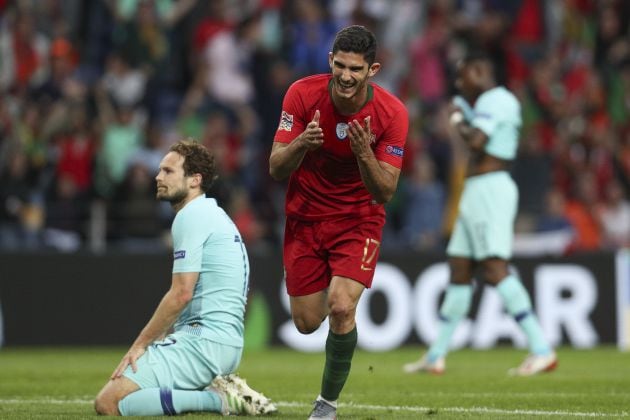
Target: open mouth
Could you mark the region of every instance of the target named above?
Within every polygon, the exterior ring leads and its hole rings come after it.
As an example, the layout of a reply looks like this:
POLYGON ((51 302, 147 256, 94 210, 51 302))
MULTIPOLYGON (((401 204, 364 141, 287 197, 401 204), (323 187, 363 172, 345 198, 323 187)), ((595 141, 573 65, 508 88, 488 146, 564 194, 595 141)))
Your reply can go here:
POLYGON ((337 89, 342 92, 346 93, 351 91, 354 87, 354 84, 344 84, 340 82, 337 82, 337 89))

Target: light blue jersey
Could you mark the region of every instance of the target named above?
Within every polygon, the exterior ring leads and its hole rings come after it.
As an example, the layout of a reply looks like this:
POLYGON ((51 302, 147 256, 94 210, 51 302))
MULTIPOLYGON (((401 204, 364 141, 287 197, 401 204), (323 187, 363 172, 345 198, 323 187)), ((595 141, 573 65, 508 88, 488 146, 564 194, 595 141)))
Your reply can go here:
POLYGON ((238 347, 243 346, 244 316, 249 277, 249 265, 248 256, 242 238, 233 222, 214 199, 200 196, 187 204, 177 213, 172 226, 174 256, 173 273, 199 272, 199 278, 191 301, 183 311, 174 326, 175 331, 187 332, 220 343, 238 347))
POLYGON ((518 147, 519 133, 522 122, 520 105, 516 97, 506 88, 499 86, 485 92, 477 99, 473 109, 461 96, 457 96, 453 101, 462 111, 466 120, 474 127, 478 128, 486 134, 488 138, 485 148, 486 153, 495 157, 506 160, 511 160, 515 158, 518 147))

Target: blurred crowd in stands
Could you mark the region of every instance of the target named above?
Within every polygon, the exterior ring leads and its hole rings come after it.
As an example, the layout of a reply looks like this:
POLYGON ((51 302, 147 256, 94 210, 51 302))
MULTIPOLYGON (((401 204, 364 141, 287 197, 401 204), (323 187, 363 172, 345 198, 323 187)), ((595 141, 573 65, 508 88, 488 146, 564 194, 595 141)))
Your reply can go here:
POLYGON ((349 24, 363 24, 377 33, 382 70, 374 80, 399 96, 410 110, 411 129, 405 153, 405 164, 397 194, 388 205, 388 221, 383 242, 384 252, 407 248, 423 252, 442 252, 452 225, 465 172, 466 150, 447 137, 447 105, 453 93, 455 64, 471 46, 486 48, 496 62, 498 79, 521 99, 524 119, 519 157, 512 169, 521 193, 517 230, 517 252, 571 253, 630 247, 630 1, 616 0, 183 0, 0 0, 0 250, 112 251, 154 252, 168 249, 168 231, 173 214, 168 204, 156 202, 154 176, 163 153, 176 139, 193 137, 215 151, 221 174, 211 193, 235 220, 252 253, 276 251, 282 239, 285 185, 269 178, 267 161, 286 88, 298 77, 329 72, 327 56, 336 31, 349 24))

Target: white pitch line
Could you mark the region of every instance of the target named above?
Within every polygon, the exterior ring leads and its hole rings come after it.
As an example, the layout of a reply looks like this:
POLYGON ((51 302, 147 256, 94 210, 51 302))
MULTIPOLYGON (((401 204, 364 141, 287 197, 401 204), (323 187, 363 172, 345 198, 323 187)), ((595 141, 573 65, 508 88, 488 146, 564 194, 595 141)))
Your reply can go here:
MULTIPOLYGON (((459 413, 490 414, 510 415, 521 416, 525 415, 530 416, 554 416, 577 417, 626 417, 630 416, 630 412, 625 411, 614 413, 592 412, 584 412, 533 410, 514 409, 514 410, 490 408, 486 407, 434 407, 412 406, 397 406, 375 405, 358 404, 350 402, 351 403, 340 403, 339 407, 355 408, 368 411, 381 411, 418 412, 441 411, 459 413)), ((66 399, 44 398, 42 399, 0 399, 0 405, 5 404, 92 404, 94 399, 66 399)), ((275 403, 279 407, 310 407, 310 404, 298 402, 279 401, 275 403)))
POLYGON ((94 399, 62 399, 46 398, 41 399, 0 399, 0 405, 5 404, 57 404, 61 405, 66 404, 84 404, 93 403, 94 399))
MULTIPOLYGON (((520 415, 543 416, 564 416, 587 417, 625 417, 630 416, 629 412, 610 413, 592 412, 572 412, 566 411, 522 410, 518 409, 512 410, 483 407, 443 407, 401 406, 370 405, 350 403, 339 403, 340 407, 356 408, 365 410, 382 411, 426 412, 433 411, 439 411, 463 413, 490 414, 520 415)), ((311 405, 297 402, 277 402, 276 405, 280 407, 308 407, 311 405)))

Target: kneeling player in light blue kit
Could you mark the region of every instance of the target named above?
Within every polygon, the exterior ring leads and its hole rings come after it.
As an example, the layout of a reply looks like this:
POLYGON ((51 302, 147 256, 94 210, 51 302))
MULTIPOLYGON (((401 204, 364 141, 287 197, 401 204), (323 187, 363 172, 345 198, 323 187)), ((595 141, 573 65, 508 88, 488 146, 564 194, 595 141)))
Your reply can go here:
POLYGON ((512 375, 527 376, 555 369, 557 362, 556 354, 544 336, 537 318, 533 310, 529 295, 517 277, 508 271, 508 262, 512 255, 513 227, 517 211, 518 195, 517 187, 507 170, 508 163, 516 157, 521 119, 520 104, 514 95, 505 88, 496 85, 491 61, 483 54, 471 54, 459 64, 456 85, 462 95, 455 98, 453 111, 450 120, 456 135, 465 141, 471 152, 467 176, 459 206, 458 218, 447 249, 450 272, 450 284, 447 289, 445 298, 440 308, 440 327, 437 339, 422 358, 403 367, 405 372, 411 373, 424 371, 439 374, 445 371, 445 359, 451 338, 457 325, 470 309, 472 297, 472 279, 475 270, 479 268, 485 281, 495 286, 507 309, 527 336, 530 354, 521 365, 509 371, 512 375))
POLYGON ((216 177, 214 158, 206 148, 192 141, 180 141, 172 146, 161 162, 157 177, 157 198, 170 202, 176 214, 172 227, 174 253, 172 284, 152 316, 95 400, 95 408, 98 414, 131 416, 154 415, 172 415, 181 413, 206 411, 227 414, 264 414, 276 411, 275 406, 263 395, 249 388, 241 378, 232 374, 238 366, 242 355, 245 305, 249 278, 249 261, 242 238, 233 222, 214 200, 205 196, 216 177))

